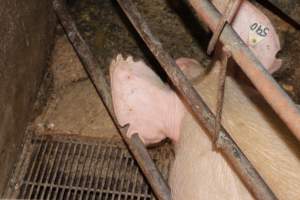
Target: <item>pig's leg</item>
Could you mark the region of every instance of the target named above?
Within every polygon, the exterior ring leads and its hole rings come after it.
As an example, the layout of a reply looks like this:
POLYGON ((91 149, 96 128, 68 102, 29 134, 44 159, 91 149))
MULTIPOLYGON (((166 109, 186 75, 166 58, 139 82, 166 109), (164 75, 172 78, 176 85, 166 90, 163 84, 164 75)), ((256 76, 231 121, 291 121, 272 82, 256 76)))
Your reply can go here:
POLYGON ((110 71, 112 94, 114 110, 120 125, 130 124, 127 134, 130 138, 133 133, 138 133, 145 144, 150 144, 157 143, 167 137, 171 138, 172 140, 177 141, 179 137, 181 122, 184 115, 185 109, 177 95, 166 85, 160 79, 143 61, 133 61, 132 56, 125 59, 119 54, 116 59, 113 60, 110 66, 110 71))

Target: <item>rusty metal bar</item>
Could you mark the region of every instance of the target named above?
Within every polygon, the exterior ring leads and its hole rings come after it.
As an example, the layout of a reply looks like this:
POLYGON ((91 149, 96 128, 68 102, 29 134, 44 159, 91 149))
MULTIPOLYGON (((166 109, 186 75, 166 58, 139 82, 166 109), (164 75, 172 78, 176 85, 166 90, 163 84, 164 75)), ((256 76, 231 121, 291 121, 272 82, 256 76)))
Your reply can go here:
POLYGON ((55 12, 63 27, 69 40, 80 59, 91 80, 95 87, 97 92, 99 95, 112 119, 131 152, 149 183, 154 193, 158 199, 163 200, 171 200, 171 194, 170 189, 151 158, 145 146, 137 134, 135 134, 130 138, 126 137, 127 130, 129 125, 122 127, 119 125, 114 113, 112 103, 112 99, 109 86, 102 71, 101 70, 97 60, 94 56, 77 29, 75 24, 70 15, 65 5, 63 0, 54 0, 53 5, 55 12))
POLYGON ((230 0, 227 5, 225 12, 221 18, 218 24, 215 32, 214 32, 212 37, 209 43, 207 50, 207 54, 210 55, 213 51, 221 33, 226 23, 231 23, 239 8, 243 0, 230 0))
MULTIPOLYGON (((287 16, 295 22, 297 23, 299 29, 300 21, 300 1, 298 0, 256 0, 256 1, 269 8, 271 6, 275 7, 277 9, 285 15, 287 16)), ((273 10, 274 12, 274 9, 273 10)))
MULTIPOLYGON (((226 24, 220 36, 220 40, 228 49, 231 52, 234 59, 251 81, 257 89, 292 132, 300 141, 300 112, 297 108, 295 104, 290 98, 277 83, 271 75, 267 71, 261 63, 247 46, 240 38, 238 34, 234 31, 230 25, 226 24)), ((198 17, 204 20, 213 32, 216 30, 218 22, 221 18, 221 14, 217 10, 208 0, 187 0, 191 6, 195 11, 198 17)))
POLYGON ((139 34, 165 71, 168 76, 173 83, 177 90, 182 96, 189 106, 197 118, 205 127, 213 139, 220 136, 220 149, 227 158, 238 173, 248 188, 258 200, 272 200, 277 199, 274 194, 266 184, 246 157, 232 139, 226 130, 222 126, 219 135, 216 135, 215 130, 215 117, 214 115, 187 79, 171 57, 163 48, 159 40, 153 35, 146 22, 142 18, 138 11, 130 0, 118 0, 119 4, 139 34))
POLYGON ((221 68, 219 74, 218 88, 217 97, 216 110, 215 131, 215 135, 217 135, 215 142, 217 149, 219 146, 220 138, 219 134, 221 129, 222 115, 223 107, 224 103, 225 85, 229 58, 231 57, 230 52, 226 51, 226 49, 223 49, 223 53, 221 63, 221 68))

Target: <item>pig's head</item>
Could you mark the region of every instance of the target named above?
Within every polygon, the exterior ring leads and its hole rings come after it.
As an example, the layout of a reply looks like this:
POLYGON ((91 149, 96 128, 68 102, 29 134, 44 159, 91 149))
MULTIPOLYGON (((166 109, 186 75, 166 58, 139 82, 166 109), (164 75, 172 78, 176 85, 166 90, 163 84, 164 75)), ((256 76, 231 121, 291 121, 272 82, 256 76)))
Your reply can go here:
POLYGON ((134 61, 131 56, 125 59, 120 54, 111 62, 110 69, 110 75, 114 110, 118 121, 122 125, 130 124, 127 134, 130 138, 134 133, 138 133, 145 144, 151 144, 159 142, 167 137, 176 142, 179 138, 181 123, 184 116, 185 110, 184 106, 174 91, 173 91, 165 84, 161 80, 143 61, 134 61))

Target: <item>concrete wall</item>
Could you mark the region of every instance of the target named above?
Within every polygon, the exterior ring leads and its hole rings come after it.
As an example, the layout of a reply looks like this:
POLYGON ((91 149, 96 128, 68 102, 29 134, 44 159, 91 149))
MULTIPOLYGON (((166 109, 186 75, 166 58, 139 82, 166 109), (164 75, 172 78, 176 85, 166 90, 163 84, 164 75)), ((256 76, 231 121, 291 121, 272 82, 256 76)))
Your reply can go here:
POLYGON ((53 38, 55 20, 51 7, 51 1, 47 0, 0 0, 0 195, 2 194, 9 175, 16 161, 20 148, 21 143, 24 135, 26 126, 30 120, 34 101, 44 72, 52 44, 53 38))

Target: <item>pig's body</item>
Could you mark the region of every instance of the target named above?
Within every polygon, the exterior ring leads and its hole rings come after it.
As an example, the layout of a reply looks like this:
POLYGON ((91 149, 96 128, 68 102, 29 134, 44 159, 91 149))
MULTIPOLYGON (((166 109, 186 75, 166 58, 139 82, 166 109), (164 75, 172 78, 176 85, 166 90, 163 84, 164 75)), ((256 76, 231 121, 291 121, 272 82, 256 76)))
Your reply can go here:
MULTIPOLYGON (((222 120, 222 124, 231 135, 279 199, 292 200, 300 198, 300 155, 299 144, 273 112, 253 90, 252 88, 243 87, 232 78, 228 77, 226 81, 225 98, 222 120)), ((179 141, 175 146, 175 160, 170 173, 170 185, 175 200, 190 199, 190 200, 203 199, 252 199, 249 193, 244 187, 233 171, 224 160, 220 153, 216 152, 212 147, 211 143, 204 131, 190 114, 187 114, 183 121, 182 129, 179 141)), ((213 112, 215 110, 217 90, 218 66, 215 66, 211 72, 203 77, 194 84, 197 90, 213 112)))
POLYGON ((196 200, 200 199, 207 200, 248 200, 253 199, 239 178, 220 153, 215 151, 209 138, 205 132, 194 119, 192 115, 187 114, 183 121, 182 133, 181 133, 179 141, 175 146, 175 160, 171 168, 169 179, 169 183, 171 190, 173 200, 196 200))
MULTIPOLYGON (((120 55, 111 64, 111 71, 112 92, 114 107, 118 120, 123 125, 130 122, 128 137, 137 132, 146 144, 158 142, 166 137, 171 138, 175 144, 175 160, 170 173, 170 187, 171 185, 174 200, 221 199, 252 199, 250 194, 219 152, 214 150, 210 141, 205 132, 184 107, 175 93, 161 81, 157 75, 142 61, 134 62, 131 57, 124 59, 120 55)), ((299 145, 282 123, 258 95, 249 86, 247 91, 237 82, 229 76, 226 81, 225 100, 222 119, 223 125, 235 140, 252 163, 278 197, 285 200, 300 199, 300 159, 299 145)), ((215 66, 211 72, 194 81, 194 85, 211 109, 215 110, 217 87, 218 71, 219 67, 215 66)), ((180 59, 176 61, 187 73, 201 73, 202 70, 187 69, 196 66, 194 60, 186 59, 180 59)))

